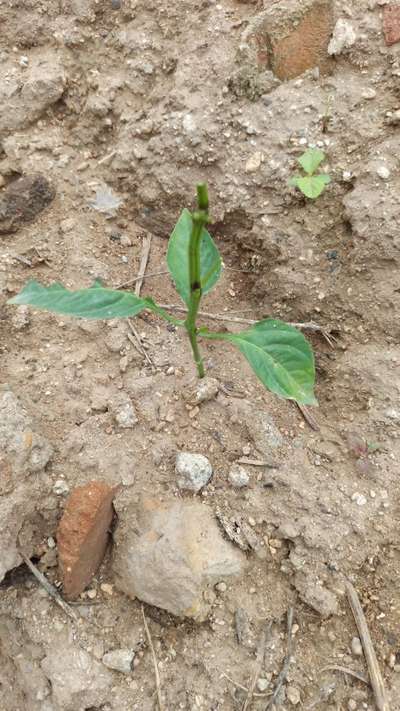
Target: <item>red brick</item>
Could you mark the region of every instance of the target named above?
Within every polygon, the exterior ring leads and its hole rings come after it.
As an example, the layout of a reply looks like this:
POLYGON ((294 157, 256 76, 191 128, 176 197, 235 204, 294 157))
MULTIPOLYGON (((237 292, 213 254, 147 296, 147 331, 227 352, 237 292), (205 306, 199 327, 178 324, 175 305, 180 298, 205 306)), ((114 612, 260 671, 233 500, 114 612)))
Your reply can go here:
POLYGON ((113 509, 112 502, 118 487, 111 487, 102 482, 93 481, 84 486, 78 487, 73 490, 67 501, 66 506, 58 527, 57 536, 60 572, 65 596, 69 598, 76 598, 90 582, 98 568, 105 554, 109 536, 109 530, 113 516, 113 509))
POLYGON ((390 46, 400 41, 400 3, 392 3, 384 7, 383 14, 383 27, 386 45, 390 46))

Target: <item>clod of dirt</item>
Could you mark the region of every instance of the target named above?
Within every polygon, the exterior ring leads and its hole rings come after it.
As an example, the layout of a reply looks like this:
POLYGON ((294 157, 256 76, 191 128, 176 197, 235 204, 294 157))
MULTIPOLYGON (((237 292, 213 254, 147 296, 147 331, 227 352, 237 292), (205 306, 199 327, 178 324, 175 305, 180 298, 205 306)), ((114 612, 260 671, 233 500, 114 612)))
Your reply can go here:
POLYGON ((51 683, 53 698, 58 708, 64 711, 74 711, 100 705, 106 701, 107 695, 113 683, 113 674, 87 652, 68 643, 65 638, 61 638, 53 649, 49 648, 48 653, 41 663, 44 673, 51 683))
POLYGON ((186 616, 202 622, 207 616, 210 607, 203 595, 208 586, 221 581, 225 576, 238 575, 244 570, 245 557, 223 539, 214 517, 210 509, 197 503, 175 502, 162 503, 156 500, 144 499, 141 505, 133 504, 120 514, 120 523, 115 534, 115 551, 114 568, 117 586, 132 598, 137 597, 141 600, 166 610, 178 616, 186 616))
POLYGON ((400 41, 400 7, 398 3, 390 3, 384 7, 383 14, 383 25, 385 41, 388 46, 395 44, 400 41))
POLYGON ((76 598, 87 586, 95 573, 104 556, 108 541, 108 533, 113 517, 113 509, 112 502, 117 490, 116 487, 111 487, 101 482, 93 481, 86 485, 75 488, 68 499, 64 513, 59 525, 57 533, 60 566, 64 592, 67 597, 76 598))
POLYGON ((213 473, 212 467, 209 461, 204 455, 185 452, 177 453, 175 469, 178 478, 177 483, 179 488, 192 491, 196 493, 202 489, 209 481, 213 473))
POLYGON ((15 232, 20 228, 23 223, 33 221, 55 197, 55 190, 44 176, 36 173, 35 175, 25 176, 15 181, 8 186, 0 196, 0 234, 7 234, 15 232))
POLYGON ((21 562, 18 552, 18 540, 22 535, 25 524, 30 526, 34 519, 37 504, 44 496, 43 472, 53 453, 50 443, 43 437, 35 432, 30 416, 11 390, 7 390, 0 394, 0 519, 2 523, 2 534, 0 538, 0 581, 4 579, 5 574, 21 562), (29 477, 34 473, 36 477, 29 477))

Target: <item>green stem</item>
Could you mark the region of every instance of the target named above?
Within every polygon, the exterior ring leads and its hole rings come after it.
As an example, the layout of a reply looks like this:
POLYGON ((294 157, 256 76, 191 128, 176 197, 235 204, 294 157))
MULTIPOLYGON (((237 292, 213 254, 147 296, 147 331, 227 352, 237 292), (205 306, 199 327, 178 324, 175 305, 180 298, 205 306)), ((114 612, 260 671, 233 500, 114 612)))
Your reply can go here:
POLYGON ((196 321, 202 295, 201 286, 201 264, 200 260, 201 240, 202 231, 208 220, 208 194, 206 184, 198 184, 197 188, 198 210, 192 213, 192 228, 189 245, 189 266, 190 288, 190 298, 188 308, 188 314, 184 324, 188 334, 193 354, 199 377, 203 378, 205 374, 203 360, 198 346, 197 335, 196 321))

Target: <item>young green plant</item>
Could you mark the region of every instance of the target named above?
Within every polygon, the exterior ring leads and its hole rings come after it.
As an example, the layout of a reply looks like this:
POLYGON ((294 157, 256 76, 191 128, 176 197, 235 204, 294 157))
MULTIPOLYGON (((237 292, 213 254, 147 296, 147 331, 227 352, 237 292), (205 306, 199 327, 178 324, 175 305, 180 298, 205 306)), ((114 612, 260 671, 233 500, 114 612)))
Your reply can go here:
POLYGON ((294 176, 288 183, 297 188, 307 197, 311 199, 316 199, 324 190, 326 186, 330 183, 331 179, 329 175, 322 173, 316 173, 316 171, 325 157, 325 153, 317 148, 309 148, 298 158, 298 162, 305 172, 305 176, 294 176))
POLYGON ((197 325, 197 317, 202 296, 211 291, 218 281, 221 274, 222 264, 220 254, 206 227, 209 221, 208 208, 208 193, 206 184, 198 184, 197 189, 198 207, 193 213, 184 208, 170 237, 167 254, 167 264, 177 290, 187 308, 187 314, 184 320, 179 319, 158 305, 149 297, 139 297, 132 293, 105 288, 98 280, 89 288, 71 291, 56 283, 46 287, 35 281, 28 282, 19 294, 12 298, 8 303, 29 305, 52 312, 87 319, 109 319, 133 317, 146 309, 187 332, 198 374, 201 379, 206 373, 198 339, 229 342, 239 349, 265 387, 281 397, 294 400, 303 405, 317 404, 314 394, 315 369, 313 353, 311 347, 300 331, 281 321, 272 319, 261 320, 247 330, 238 333, 216 332, 197 325))

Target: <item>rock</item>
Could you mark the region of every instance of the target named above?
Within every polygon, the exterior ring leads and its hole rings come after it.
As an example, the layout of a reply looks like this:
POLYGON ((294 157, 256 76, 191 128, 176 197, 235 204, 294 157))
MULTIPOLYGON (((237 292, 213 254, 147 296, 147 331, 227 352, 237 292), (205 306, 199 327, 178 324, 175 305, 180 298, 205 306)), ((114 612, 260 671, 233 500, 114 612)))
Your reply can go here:
POLYGON ((383 8, 383 27, 386 46, 390 46, 400 41, 400 5, 397 3, 390 3, 383 8))
POLYGON ((20 129, 24 129, 37 120, 46 109, 59 100, 65 90, 66 80, 64 70, 55 56, 45 62, 42 58, 31 62, 28 68, 21 69, 18 77, 13 76, 2 82, 0 89, 0 104, 2 108, 0 116, 0 137, 20 129))
POLYGON ((113 670, 118 671, 125 674, 130 674, 132 669, 132 663, 136 653, 131 649, 118 649, 105 653, 102 659, 104 665, 113 670))
POLYGON ((256 172, 260 167, 262 163, 263 159, 263 154, 260 152, 256 152, 251 156, 249 157, 246 163, 245 168, 245 172, 248 173, 256 172))
POLYGON ((344 49, 349 48, 354 45, 356 38, 355 32, 350 22, 342 18, 340 18, 336 23, 333 34, 328 46, 328 54, 333 55, 338 55, 342 53, 344 49))
POLYGON ((355 656, 362 656, 363 654, 363 650, 360 639, 357 637, 353 637, 352 640, 351 645, 352 651, 355 656))
POLYGON ((123 429, 132 429, 138 422, 138 418, 135 410, 132 403, 129 398, 120 398, 113 406, 114 415, 115 419, 117 425, 123 429))
POLYGON ((308 605, 318 612, 323 618, 327 618, 333 615, 337 615, 339 610, 337 596, 321 584, 314 580, 312 575, 297 573, 294 582, 302 600, 308 605))
POLYGON ((247 486, 249 483, 250 479, 249 475, 245 469, 238 464, 232 466, 228 476, 229 481, 234 487, 241 488, 247 486))
POLYGON ((68 484, 65 480, 59 479, 54 483, 53 487, 53 491, 56 495, 60 496, 63 495, 67 495, 69 492, 70 488, 68 484))
POLYGON ((0 234, 9 234, 17 231, 23 223, 33 221, 55 197, 55 190, 44 176, 37 174, 23 177, 11 183, 0 195, 0 234))
POLYGON ((391 174, 389 169, 385 165, 382 165, 378 166, 376 171, 378 176, 383 180, 387 180, 389 179, 391 174))
POLYGON ((300 691, 295 687, 290 685, 289 684, 286 688, 286 696, 289 702, 293 705, 297 705, 300 703, 301 699, 300 691))
POLYGON ((177 483, 179 488, 192 491, 196 493, 206 485, 210 479, 213 473, 212 467, 208 459, 204 456, 200 454, 194 454, 186 452, 177 453, 176 459, 175 470, 178 477, 177 483))
POLYGON ((270 682, 268 679, 261 677, 257 680, 257 688, 261 693, 265 692, 268 688, 270 684, 270 682))
POLYGON ((324 71, 328 66, 328 57, 327 50, 333 27, 333 9, 331 0, 282 0, 255 16, 242 36, 240 55, 256 65, 259 71, 271 69, 280 80, 291 79, 318 65, 324 71))
POLYGON ((28 306, 22 305, 13 309, 12 322, 13 326, 16 331, 20 331, 26 329, 30 324, 30 310, 28 306))
POLYGON ((120 523, 114 535, 115 540, 113 569, 116 577, 116 585, 129 596, 166 610, 177 616, 185 616, 201 621, 207 617, 209 606, 204 597, 204 593, 226 576, 239 575, 245 566, 245 557, 223 538, 212 512, 209 508, 196 502, 174 501, 164 503, 146 498, 141 504, 133 504, 119 514, 120 523))
MULTIPOLYGON (((21 563, 17 545, 19 536, 25 543, 23 534, 25 526, 30 527, 35 518, 38 505, 46 492, 42 475, 53 454, 53 450, 49 442, 43 437, 35 432, 35 427, 25 408, 11 390, 4 390, 0 395, 0 583, 7 572, 21 563)), ((27 533, 27 556, 32 550, 32 533, 27 533)))
POLYGON ((84 486, 78 487, 73 490, 67 501, 64 513, 60 521, 57 532, 60 570, 65 595, 70 598, 76 598, 88 585, 99 566, 104 556, 108 541, 108 534, 113 516, 113 509, 112 502, 117 490, 102 482, 93 481, 84 486))
POLYGON ((217 380, 211 377, 207 376, 198 381, 196 388, 195 394, 193 400, 195 404, 199 404, 213 399, 218 394, 219 388, 219 384, 217 380))
POLYGON ((62 711, 75 711, 103 705, 107 700, 113 681, 113 674, 91 655, 83 649, 72 645, 60 639, 53 648, 49 648, 46 656, 41 663, 41 667, 51 684, 53 700, 62 711))

